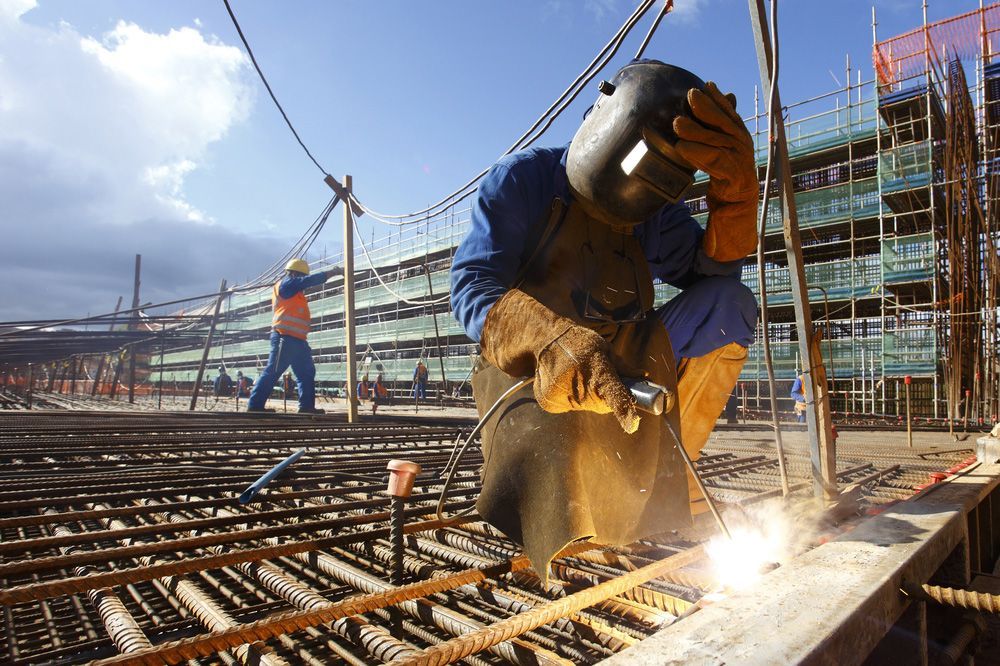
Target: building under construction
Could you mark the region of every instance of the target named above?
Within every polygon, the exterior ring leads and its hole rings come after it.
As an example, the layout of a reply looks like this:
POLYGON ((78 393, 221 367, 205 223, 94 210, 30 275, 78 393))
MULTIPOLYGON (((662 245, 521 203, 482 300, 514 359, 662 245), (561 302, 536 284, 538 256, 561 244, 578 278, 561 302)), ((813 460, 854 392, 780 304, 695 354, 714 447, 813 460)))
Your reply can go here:
MULTIPOLYGON (((991 421, 998 413, 996 225, 1000 215, 1000 176, 996 168, 1000 123, 1000 66, 993 62, 994 29, 1000 10, 993 6, 874 43, 872 68, 846 63, 845 87, 786 107, 786 125, 813 321, 822 324, 832 407, 842 415, 896 418, 902 413, 904 378, 911 377, 912 408, 923 417, 991 421)), ((362 239, 355 275, 356 358, 362 371, 382 371, 401 393, 409 389, 415 361, 424 359, 441 391, 468 396, 468 380, 478 349, 464 334, 450 313, 448 272, 455 248, 466 232, 470 209, 467 200, 379 238, 362 239)), ((210 354, 210 367, 224 365, 256 375, 266 361, 271 312, 269 284, 257 291, 236 293, 225 301, 210 354)), ((781 206, 770 205, 765 244, 765 282, 772 356, 781 394, 800 369, 788 269, 782 240, 781 206)), ((343 390, 346 376, 342 282, 338 279, 310 292, 318 385, 330 392, 343 390)), ((170 344, 159 365, 158 346, 152 344, 145 390, 189 391, 202 356, 200 344, 170 344)), ((767 410, 767 383, 759 332, 737 390, 739 403, 748 410, 767 410)), ((747 119, 763 163, 767 140, 764 102, 755 99, 754 114, 747 119)), ((707 218, 704 179, 692 191, 687 202, 699 220, 707 218)), ((761 299, 756 263, 750 260, 742 277, 761 299)), ((98 361, 92 358, 77 374, 91 386, 98 361)), ((340 263, 338 255, 313 262, 320 267, 340 263)), ((669 299, 676 291, 661 284, 658 298, 669 299)), ((114 364, 105 363, 108 382, 114 364)))
MULTIPOLYGON (((873 44, 874 77, 847 62, 844 88, 786 107, 786 131, 812 319, 821 331, 830 400, 841 430, 818 444, 815 429, 772 429, 752 418, 769 410, 767 360, 759 343, 752 348, 734 397, 748 423, 718 425, 695 466, 711 513, 625 546, 575 540, 558 553, 546 571, 535 571, 520 546, 474 512, 485 462, 470 409, 426 410, 361 419, 355 414, 296 415, 195 410, 200 388, 219 365, 255 376, 267 361, 272 270, 239 291, 225 289, 180 311, 171 303, 140 313, 138 257, 133 308, 101 322, 102 330, 29 326, 0 329, 0 662, 14 664, 514 664, 523 665, 711 663, 999 664, 1000 644, 1000 428, 976 440, 970 431, 998 421, 997 222, 1000 218, 1000 63, 993 63, 999 3, 873 44), (893 423, 906 413, 906 433, 893 423)), ((448 272, 469 223, 467 201, 404 224, 345 199, 345 226, 351 233, 351 210, 398 225, 391 235, 359 241, 352 313, 339 277, 309 292, 318 385, 329 394, 348 392, 349 359, 364 373, 383 372, 400 396, 409 393, 414 364, 423 358, 442 396, 465 399, 478 350, 450 314, 448 272)), ((803 367, 779 192, 773 189, 762 247, 763 279, 749 258, 742 275, 767 311, 766 335, 781 396, 803 367)), ((749 122, 763 172, 769 122, 759 98, 749 122)), ((697 181, 687 202, 697 219, 707 217, 706 182, 697 181)), ((313 261, 314 269, 341 264, 342 256, 313 261)), ((660 303, 677 292, 659 285, 660 303)))

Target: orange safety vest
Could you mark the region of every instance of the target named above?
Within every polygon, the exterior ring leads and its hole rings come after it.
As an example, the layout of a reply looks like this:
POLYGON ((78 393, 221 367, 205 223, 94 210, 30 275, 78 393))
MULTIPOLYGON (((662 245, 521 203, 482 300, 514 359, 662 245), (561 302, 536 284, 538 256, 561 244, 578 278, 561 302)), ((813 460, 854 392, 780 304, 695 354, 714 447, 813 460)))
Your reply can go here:
POLYGON ((306 341, 310 328, 311 316, 307 300, 303 292, 299 292, 290 298, 282 298, 279 294, 280 281, 274 285, 272 293, 272 305, 273 311, 272 328, 280 334, 287 335, 301 339, 306 341))

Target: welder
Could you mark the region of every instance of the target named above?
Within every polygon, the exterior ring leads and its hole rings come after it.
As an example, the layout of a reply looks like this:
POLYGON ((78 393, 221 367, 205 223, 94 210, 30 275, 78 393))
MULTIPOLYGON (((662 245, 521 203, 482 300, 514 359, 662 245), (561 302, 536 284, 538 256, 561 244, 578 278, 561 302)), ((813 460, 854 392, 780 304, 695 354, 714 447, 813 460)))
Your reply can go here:
POLYGON ((310 275, 309 263, 300 258, 293 258, 286 264, 284 277, 272 287, 272 305, 273 313, 268 362, 249 397, 247 411, 252 412, 272 411, 265 406, 274 386, 282 374, 290 366, 297 380, 299 403, 298 413, 319 414, 325 410, 315 408, 315 367, 307 340, 311 324, 311 316, 304 290, 323 283, 335 276, 344 274, 340 267, 310 275))
POLYGON ((514 395, 482 430, 484 461, 478 511, 488 521, 518 541, 539 571, 566 543, 587 538, 618 545, 678 527, 690 521, 689 478, 663 420, 670 419, 692 457, 697 457, 734 387, 753 338, 758 308, 751 291, 738 280, 743 260, 757 246, 756 219, 759 191, 752 139, 735 110, 735 99, 685 70, 652 60, 632 61, 599 87, 600 95, 567 148, 531 148, 500 159, 481 181, 473 206, 470 231, 455 254, 451 275, 453 312, 470 337, 481 345, 481 357, 471 381, 481 415, 521 377, 534 377, 533 388, 514 395), (678 407, 664 417, 641 416, 621 379, 629 377, 677 389, 678 407), (708 224, 704 230, 681 201, 697 168, 708 174, 708 224), (654 308, 653 278, 683 290, 660 308, 654 308))

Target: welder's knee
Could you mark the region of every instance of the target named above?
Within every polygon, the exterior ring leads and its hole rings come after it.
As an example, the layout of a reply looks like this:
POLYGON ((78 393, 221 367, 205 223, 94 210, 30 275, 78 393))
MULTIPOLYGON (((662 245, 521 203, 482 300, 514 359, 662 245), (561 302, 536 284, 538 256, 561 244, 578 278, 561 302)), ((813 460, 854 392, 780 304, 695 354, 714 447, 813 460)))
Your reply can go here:
POLYGON ((734 342, 745 347, 752 346, 757 320, 757 302, 751 290, 736 278, 719 276, 705 278, 685 289, 676 297, 662 307, 659 314, 669 334, 676 358, 690 358, 699 357, 734 342))

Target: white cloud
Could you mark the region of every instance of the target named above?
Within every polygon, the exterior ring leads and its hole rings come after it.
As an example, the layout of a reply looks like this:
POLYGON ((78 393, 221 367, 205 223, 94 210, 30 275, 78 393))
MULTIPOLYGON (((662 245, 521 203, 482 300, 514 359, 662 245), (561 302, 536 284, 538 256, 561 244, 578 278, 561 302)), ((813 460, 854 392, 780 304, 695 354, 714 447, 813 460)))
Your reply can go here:
MULTIPOLYGON (((229 231, 206 232, 213 219, 185 198, 184 179, 205 160, 212 143, 221 140, 233 126, 246 118, 253 104, 255 86, 249 62, 241 50, 188 26, 159 34, 122 21, 99 38, 81 34, 69 24, 40 27, 26 22, 24 14, 35 6, 34 0, 0 0, 0 170, 4 181, 0 186, 0 263, 16 271, 25 256, 36 254, 34 245, 44 248, 51 264, 66 262, 93 275, 66 278, 83 285, 105 268, 95 262, 70 261, 77 246, 116 248, 125 257, 137 253, 165 253, 164 238, 171 239, 171 253, 184 252, 185 243, 198 244, 200 234, 238 246, 248 261, 265 260, 252 238, 235 238, 229 231)), ((209 268, 178 261, 177 271, 189 268, 193 275, 209 268)), ((211 288, 225 275, 225 268, 214 267, 211 288)), ((32 285, 14 284, 8 294, 18 294, 32 285)), ((191 253, 210 263, 212 253, 191 253)), ((101 293, 101 302, 113 300, 101 293)), ((88 302, 80 308, 96 309, 88 302)))
POLYGON ((686 24, 692 24, 697 22, 701 14, 709 0, 675 0, 674 4, 674 8, 670 16, 665 20, 671 20, 686 24))
POLYGON ((183 198, 183 176, 197 166, 211 143, 220 140, 232 125, 246 118, 254 98, 245 55, 237 48, 219 43, 188 27, 162 34, 150 33, 135 24, 120 22, 100 40, 78 34, 70 25, 42 29, 18 20, 0 23, 0 140, 19 141, 42 152, 55 152, 66 167, 103 177, 113 184, 112 196, 100 204, 105 221, 125 223, 170 214, 178 209, 174 203, 183 198), (149 172, 175 168, 179 163, 187 166, 173 179, 148 178, 149 172))

